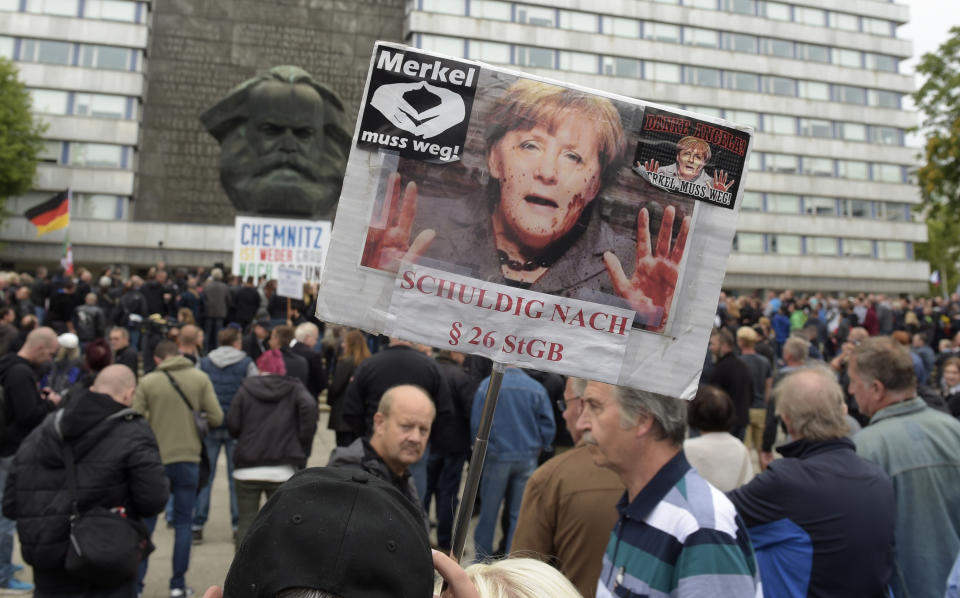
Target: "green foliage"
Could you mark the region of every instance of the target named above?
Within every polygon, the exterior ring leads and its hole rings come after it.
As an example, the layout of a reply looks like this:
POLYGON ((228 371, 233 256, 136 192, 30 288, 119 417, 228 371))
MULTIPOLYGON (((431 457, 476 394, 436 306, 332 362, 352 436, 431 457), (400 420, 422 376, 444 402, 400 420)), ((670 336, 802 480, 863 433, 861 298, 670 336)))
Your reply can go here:
POLYGON ((917 67, 917 72, 925 76, 925 82, 913 95, 914 101, 925 117, 921 129, 926 138, 923 157, 925 164, 916 172, 924 204, 931 208, 944 204, 951 207, 954 213, 960 208, 960 25, 950 28, 950 37, 940 47, 937 52, 924 54, 917 67))
POLYGON ((932 207, 928 210, 926 219, 928 239, 926 243, 918 243, 915 247, 915 257, 929 262, 932 270, 940 270, 941 287, 930 286, 930 295, 940 295, 945 288, 949 293, 960 281, 960 272, 957 265, 960 260, 960 214, 944 205, 940 204, 932 207))
MULTIPOLYGON (((43 146, 41 134, 46 127, 33 117, 31 111, 31 99, 23 83, 17 79, 17 68, 8 60, 0 56, 0 208, 7 198, 24 194, 31 188, 37 162, 37 157, 43 146)), ((4 212, 0 209, 0 221, 4 212)))

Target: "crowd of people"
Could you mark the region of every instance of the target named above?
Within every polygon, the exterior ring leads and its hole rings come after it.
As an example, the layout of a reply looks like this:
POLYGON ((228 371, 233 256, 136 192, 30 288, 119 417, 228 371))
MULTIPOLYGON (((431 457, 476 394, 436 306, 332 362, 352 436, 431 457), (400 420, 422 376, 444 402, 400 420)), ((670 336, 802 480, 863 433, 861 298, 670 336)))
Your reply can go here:
POLYGON ((228 277, 221 268, 171 269, 162 263, 138 275, 110 267, 99 274, 0 273, 0 484, 4 496, 0 528, 0 589, 43 596, 135 596, 142 592, 147 558, 135 578, 108 588, 65 569, 72 513, 98 504, 143 522, 150 534, 161 517, 175 531, 169 588, 171 598, 187 597, 191 545, 202 543, 219 452, 226 453, 230 519, 238 552, 225 582, 226 595, 271 596, 433 595, 433 568, 448 582, 450 596, 890 596, 958 596, 960 536, 960 296, 921 298, 782 292, 721 296, 697 394, 691 402, 557 374, 507 367, 503 373, 477 501, 473 551, 479 564, 463 570, 449 558, 459 492, 485 404, 492 363, 482 358, 322 323, 313 317, 316 288, 305 284, 302 301, 278 297, 274 280, 228 277), (336 446, 324 468, 307 468, 323 405, 336 446), (81 495, 75 506, 66 487, 63 446, 73 447, 81 495), (12 550, 16 531, 34 584, 18 580, 12 550))

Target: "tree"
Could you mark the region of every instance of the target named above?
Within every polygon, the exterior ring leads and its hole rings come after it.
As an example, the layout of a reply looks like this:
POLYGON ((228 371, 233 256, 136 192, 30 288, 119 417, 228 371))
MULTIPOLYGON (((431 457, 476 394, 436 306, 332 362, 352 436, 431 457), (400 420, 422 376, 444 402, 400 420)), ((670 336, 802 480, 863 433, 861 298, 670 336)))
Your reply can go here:
POLYGON ((927 235, 928 239, 926 243, 918 243, 915 248, 915 257, 930 263, 932 269, 940 272, 940 287, 930 286, 930 295, 940 295, 943 291, 950 293, 960 280, 959 271, 957 265, 960 260, 960 215, 950 209, 943 204, 931 206, 926 212, 927 235))
POLYGON ((17 68, 8 60, 0 56, 0 222, 4 216, 3 204, 8 197, 21 195, 27 192, 31 187, 37 164, 37 158, 43 146, 41 135, 45 128, 43 124, 33 118, 31 111, 31 99, 23 83, 17 79, 17 68))
POLYGON ((923 158, 925 163, 918 169, 917 174, 924 206, 931 208, 941 205, 949 206, 951 213, 956 213, 960 206, 960 25, 950 28, 950 37, 940 47, 937 52, 924 54, 916 68, 917 72, 925 76, 925 82, 913 95, 914 101, 925 117, 920 129, 926 137, 923 158))

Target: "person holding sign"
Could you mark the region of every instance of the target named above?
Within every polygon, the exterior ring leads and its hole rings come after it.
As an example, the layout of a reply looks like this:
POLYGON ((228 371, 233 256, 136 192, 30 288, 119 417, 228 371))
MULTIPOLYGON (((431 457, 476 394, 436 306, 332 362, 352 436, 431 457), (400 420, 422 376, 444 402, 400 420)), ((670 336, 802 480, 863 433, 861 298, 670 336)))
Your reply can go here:
POLYGON ((671 243, 676 210, 672 205, 663 211, 657 243, 651 248, 649 209, 638 211, 636 245, 618 241, 610 226, 594 213, 594 202, 603 188, 617 178, 626 144, 619 113, 608 99, 575 90, 520 78, 496 100, 487 117, 486 164, 491 179, 487 187, 488 202, 468 202, 468 214, 456 215, 412 235, 418 200, 417 182, 402 185, 399 173, 392 173, 387 180, 384 209, 387 213, 384 227, 370 226, 361 264, 394 273, 402 260, 417 262, 424 258, 453 264, 478 279, 595 302, 628 304, 650 329, 662 329, 673 298, 691 217, 684 215, 675 240, 671 243), (634 272, 628 277, 621 263, 635 251, 634 272))

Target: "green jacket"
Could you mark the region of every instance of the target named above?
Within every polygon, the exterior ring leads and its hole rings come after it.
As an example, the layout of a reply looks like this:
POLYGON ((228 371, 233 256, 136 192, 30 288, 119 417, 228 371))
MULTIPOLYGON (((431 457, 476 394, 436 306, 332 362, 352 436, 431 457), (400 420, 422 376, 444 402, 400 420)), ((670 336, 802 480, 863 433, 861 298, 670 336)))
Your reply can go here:
POLYGON ((163 465, 180 462, 200 463, 201 444, 197 434, 192 413, 187 408, 178 392, 174 388, 164 372, 169 372, 178 384, 194 409, 206 414, 211 427, 219 426, 223 420, 223 413, 209 377, 185 357, 178 356, 165 359, 155 371, 141 378, 134 395, 132 408, 144 415, 156 437, 163 465))

